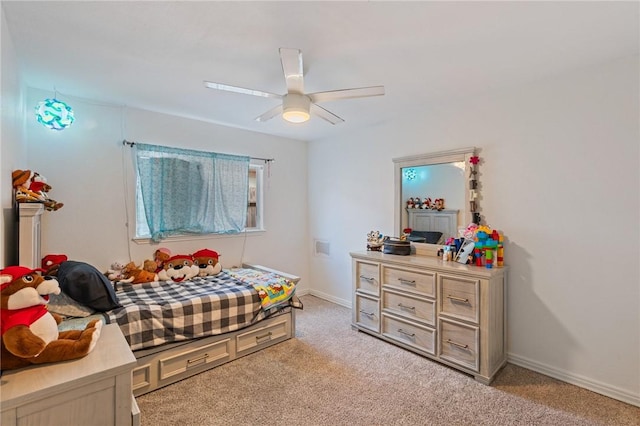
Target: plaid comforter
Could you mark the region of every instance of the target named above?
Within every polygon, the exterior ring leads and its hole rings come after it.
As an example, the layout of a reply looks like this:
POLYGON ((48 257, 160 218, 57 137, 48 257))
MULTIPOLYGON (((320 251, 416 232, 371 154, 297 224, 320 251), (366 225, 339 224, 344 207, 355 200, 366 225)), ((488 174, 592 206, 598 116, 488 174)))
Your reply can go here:
POLYGON ((122 307, 106 312, 110 323, 118 323, 132 350, 137 350, 159 345, 164 343, 180 341, 238 330, 266 317, 269 313, 261 308, 261 299, 252 284, 239 282, 224 271, 213 277, 196 278, 180 283, 162 281, 142 284, 117 284, 116 293, 122 307))

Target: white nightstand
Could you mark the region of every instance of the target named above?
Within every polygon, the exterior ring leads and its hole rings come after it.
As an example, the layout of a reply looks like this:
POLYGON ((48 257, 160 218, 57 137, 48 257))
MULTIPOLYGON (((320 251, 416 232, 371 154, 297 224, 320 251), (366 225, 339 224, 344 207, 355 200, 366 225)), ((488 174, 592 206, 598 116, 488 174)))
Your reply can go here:
POLYGON ((64 425, 68 426, 121 425, 139 425, 139 411, 132 394, 132 382, 131 373, 136 364, 136 360, 118 326, 113 324, 104 326, 96 347, 90 354, 78 360, 28 367, 23 369, 4 372, 0 380, 1 410, 1 422, 2 426, 17 425, 64 425))

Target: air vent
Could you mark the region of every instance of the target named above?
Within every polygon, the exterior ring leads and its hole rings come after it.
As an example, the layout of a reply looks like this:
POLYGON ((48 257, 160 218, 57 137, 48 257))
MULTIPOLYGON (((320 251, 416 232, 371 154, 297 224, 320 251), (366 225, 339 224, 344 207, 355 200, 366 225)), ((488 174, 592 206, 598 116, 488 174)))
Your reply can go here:
POLYGON ((330 255, 330 244, 328 241, 318 240, 314 240, 314 254, 317 256, 325 257, 329 257, 330 255))

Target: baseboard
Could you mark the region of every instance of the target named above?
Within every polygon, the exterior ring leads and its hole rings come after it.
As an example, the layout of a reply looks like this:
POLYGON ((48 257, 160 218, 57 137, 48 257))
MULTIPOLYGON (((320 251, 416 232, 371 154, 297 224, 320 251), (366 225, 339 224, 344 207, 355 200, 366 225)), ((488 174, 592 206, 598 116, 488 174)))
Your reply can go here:
POLYGON ((509 353, 507 361, 513 364, 554 378, 589 390, 620 401, 636 406, 640 407, 640 395, 635 395, 625 390, 573 373, 544 364, 519 355, 509 353))
POLYGON ((346 300, 338 298, 316 290, 311 290, 307 293, 309 294, 328 301, 345 307, 350 309, 351 307, 351 300, 346 300))

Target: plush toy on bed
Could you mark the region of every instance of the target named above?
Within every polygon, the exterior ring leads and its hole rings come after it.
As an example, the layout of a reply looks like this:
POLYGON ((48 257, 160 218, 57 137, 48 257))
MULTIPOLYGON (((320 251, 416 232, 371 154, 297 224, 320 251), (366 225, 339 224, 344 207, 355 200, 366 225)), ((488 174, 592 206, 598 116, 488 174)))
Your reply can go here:
POLYGON ((168 259, 164 264, 163 270, 158 273, 158 279, 165 281, 181 282, 192 278, 198 276, 199 272, 199 267, 193 264, 192 256, 187 255, 175 255, 168 259))
POLYGON ((60 318, 47 311, 48 295, 60 293, 58 281, 50 277, 43 277, 35 270, 20 266, 10 266, 0 270, 0 313, 2 321, 1 326, 1 354, 0 369, 5 370, 14 369, 32 365, 76 359, 83 357, 93 350, 100 335, 102 324, 102 320, 92 320, 84 330, 57 331, 60 318))
POLYGON ((156 265, 155 273, 159 273, 163 268, 164 266, 164 262, 166 262, 171 256, 171 251, 167 248, 158 248, 154 253, 154 258, 156 265))
POLYGON ((111 281, 118 282, 127 278, 123 272, 125 265, 117 261, 112 263, 110 268, 103 274, 111 281))
POLYGON ((133 284, 146 283, 156 281, 158 281, 158 275, 152 272, 146 270, 137 266, 134 262, 129 262, 122 270, 122 274, 124 278, 119 280, 119 282, 123 283, 129 283, 133 284))
POLYGON ((215 251, 208 249, 203 249, 196 252, 192 254, 194 263, 199 269, 198 276, 202 277, 207 276, 213 276, 217 275, 221 272, 222 268, 221 264, 219 262, 219 254, 215 251))

